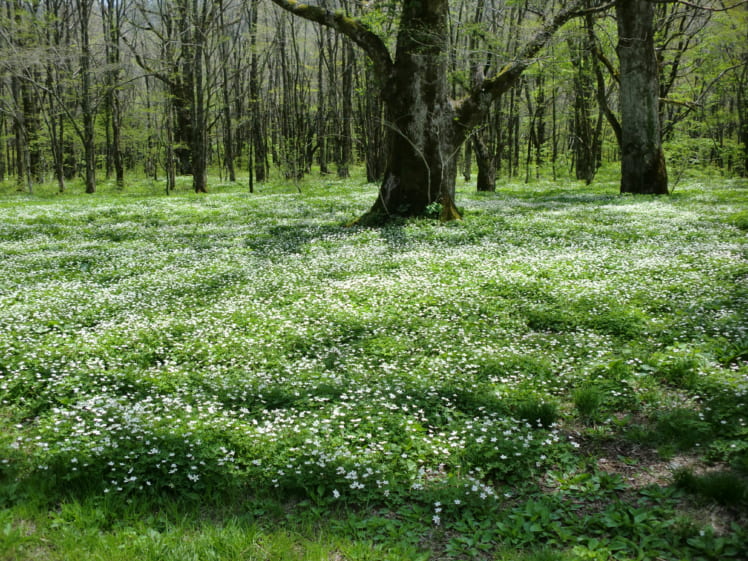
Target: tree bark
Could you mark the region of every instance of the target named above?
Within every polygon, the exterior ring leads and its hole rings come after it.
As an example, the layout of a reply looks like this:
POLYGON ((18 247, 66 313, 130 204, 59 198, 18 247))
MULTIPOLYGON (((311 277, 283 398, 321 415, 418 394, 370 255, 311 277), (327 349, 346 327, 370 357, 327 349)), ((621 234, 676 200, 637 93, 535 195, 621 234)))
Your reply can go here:
POLYGON ((124 4, 112 0, 101 0, 100 4, 105 42, 105 52, 108 68, 106 75, 107 89, 105 98, 106 110, 110 121, 111 131, 111 140, 109 148, 109 152, 115 173, 116 183, 120 189, 124 187, 124 166, 121 145, 121 129, 122 125, 121 106, 119 89, 119 82, 121 59, 120 53, 121 25, 123 16, 124 4))
POLYGON ((205 41, 207 34, 209 4, 207 0, 192 0, 191 7, 193 56, 189 73, 193 85, 192 100, 192 119, 193 123, 190 147, 192 162, 193 190, 197 193, 207 193, 207 133, 208 125, 207 120, 206 87, 204 73, 205 69, 204 65, 205 41))
POLYGON ((448 52, 448 2, 444 0, 421 2, 413 0, 404 2, 397 44, 395 64, 384 93, 384 99, 387 107, 388 145, 387 167, 379 196, 371 212, 409 216, 424 214, 430 205, 440 202, 445 215, 459 216, 454 205, 456 170, 455 151, 461 144, 454 123, 454 113, 450 102, 447 78, 448 52))
POLYGON ((85 192, 89 194, 95 193, 96 189, 95 112, 92 96, 92 73, 91 69, 92 57, 89 34, 89 22, 93 7, 93 0, 76 0, 76 7, 78 12, 81 49, 79 56, 80 68, 81 103, 82 125, 82 138, 84 151, 85 171, 85 192))
POLYGON ((250 152, 253 156, 251 174, 253 170, 255 179, 259 182, 265 181, 267 177, 268 165, 268 153, 260 113, 260 91, 261 81, 257 48, 257 29, 259 0, 249 0, 247 8, 247 15, 250 40, 250 48, 251 52, 250 59, 249 91, 250 99, 249 109, 250 113, 250 139, 251 147, 250 152))
POLYGON ((229 45, 230 36, 224 18, 224 14, 225 10, 223 0, 218 0, 218 7, 219 29, 222 36, 220 43, 220 53, 222 61, 221 67, 222 85, 222 110, 223 130, 224 164, 229 177, 229 182, 236 182, 236 175, 234 161, 235 157, 234 154, 233 121, 231 107, 231 96, 229 76, 229 62, 230 58, 229 45))
POLYGON ((475 135, 472 139, 472 146, 474 147, 475 157, 478 169, 477 186, 477 191, 482 192, 494 192, 496 189, 496 168, 492 157, 488 148, 480 135, 475 135))
POLYGON ((653 6, 649 0, 616 0, 616 11, 619 36, 617 50, 620 63, 622 145, 621 182, 620 193, 651 194, 668 194, 668 179, 660 132, 658 70, 654 47, 653 6))

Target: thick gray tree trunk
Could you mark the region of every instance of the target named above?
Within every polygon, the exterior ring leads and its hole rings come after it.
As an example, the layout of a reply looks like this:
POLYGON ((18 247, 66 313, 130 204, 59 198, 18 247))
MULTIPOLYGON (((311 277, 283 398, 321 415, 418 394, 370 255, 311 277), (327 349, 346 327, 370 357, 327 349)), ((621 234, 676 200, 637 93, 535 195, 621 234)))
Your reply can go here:
POLYGON ((456 170, 456 149, 460 146, 454 126, 454 112, 450 103, 447 78, 448 52, 448 0, 434 0, 427 2, 404 2, 394 68, 384 93, 384 100, 387 107, 388 149, 387 166, 379 197, 372 210, 390 215, 422 215, 432 203, 441 203, 443 207, 452 209, 454 205, 456 170))
POLYGON ((654 47, 653 14, 653 4, 648 0, 616 0, 616 11, 619 36, 617 50, 620 63, 621 92, 620 96, 622 136, 622 173, 620 189, 622 193, 651 194, 667 194, 669 188, 665 160, 661 142, 659 114, 659 99, 658 70, 654 47))

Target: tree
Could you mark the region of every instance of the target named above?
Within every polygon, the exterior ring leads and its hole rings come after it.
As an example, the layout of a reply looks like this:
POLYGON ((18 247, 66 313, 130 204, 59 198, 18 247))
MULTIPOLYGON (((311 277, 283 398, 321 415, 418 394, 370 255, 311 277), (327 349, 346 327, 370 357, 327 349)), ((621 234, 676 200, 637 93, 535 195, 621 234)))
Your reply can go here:
POLYGON ((79 61, 80 83, 80 103, 82 123, 82 128, 78 129, 84 150, 85 168, 85 191, 90 194, 96 192, 96 159, 95 128, 96 108, 93 97, 93 56, 90 39, 89 28, 93 7, 93 0, 75 0, 75 8, 78 19, 80 44, 79 61))
POLYGON ((590 184, 596 174, 600 158, 601 143, 602 108, 598 102, 598 112, 593 113, 593 107, 596 91, 595 77, 592 68, 595 62, 593 58, 593 49, 589 35, 585 34, 567 38, 571 64, 574 68, 573 79, 573 114, 571 143, 573 148, 576 178, 590 184))
POLYGON ((124 168, 121 145, 122 116, 120 95, 121 51, 120 46, 122 31, 122 23, 126 7, 126 2, 114 0, 100 0, 100 8, 104 34, 105 48, 105 56, 107 64, 106 78, 105 113, 107 124, 107 176, 109 171, 110 161, 115 171, 116 183, 120 189, 124 187, 124 168))
POLYGON ((652 3, 648 0, 616 0, 616 14, 618 29, 618 43, 617 50, 619 59, 621 91, 620 95, 622 135, 621 154, 621 192, 640 194, 668 194, 668 179, 661 139, 659 112, 659 72, 655 53, 653 20, 654 12, 652 3))
POLYGON ((581 2, 574 2, 549 19, 520 50, 518 58, 508 63, 498 73, 483 80, 461 101, 450 100, 448 82, 449 22, 449 0, 402 0, 399 30, 393 59, 384 41, 361 19, 351 18, 340 11, 332 12, 322 7, 290 0, 272 0, 280 7, 298 16, 332 28, 346 35, 372 58, 385 106, 388 132, 386 170, 377 199, 369 215, 422 215, 435 203, 441 204, 441 217, 446 220, 460 218, 455 203, 456 157, 463 142, 486 115, 493 100, 511 88, 556 31, 578 13, 581 2))
POLYGON ((169 126, 174 146, 174 156, 179 173, 183 175, 192 174, 194 191, 200 193, 207 191, 207 134, 210 98, 209 78, 205 63, 209 56, 209 40, 213 38, 216 25, 216 7, 208 0, 159 0, 155 3, 142 1, 136 4, 141 21, 134 23, 154 38, 160 52, 153 62, 130 43, 129 47, 140 67, 165 85, 170 96, 168 105, 173 115, 173 126, 169 126))

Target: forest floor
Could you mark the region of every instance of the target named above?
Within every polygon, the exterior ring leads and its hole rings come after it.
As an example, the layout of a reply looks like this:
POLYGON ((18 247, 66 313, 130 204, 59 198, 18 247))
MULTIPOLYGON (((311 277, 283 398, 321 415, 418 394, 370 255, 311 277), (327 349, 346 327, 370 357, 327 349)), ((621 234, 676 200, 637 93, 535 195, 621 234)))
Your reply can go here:
POLYGON ((197 196, 182 187, 169 198, 145 180, 120 192, 105 185, 96 195, 39 193, 28 195, 0 188, 0 560, 311 560, 344 561, 496 559, 535 561, 670 559, 746 559, 748 537, 748 181, 691 177, 667 197, 619 196, 613 181, 587 187, 567 181, 501 185, 497 193, 479 194, 462 184, 457 197, 465 220, 444 224, 429 218, 396 221, 377 229, 346 225, 372 205, 376 186, 320 177, 298 185, 267 184, 251 195, 238 186, 213 181, 209 195, 197 196))

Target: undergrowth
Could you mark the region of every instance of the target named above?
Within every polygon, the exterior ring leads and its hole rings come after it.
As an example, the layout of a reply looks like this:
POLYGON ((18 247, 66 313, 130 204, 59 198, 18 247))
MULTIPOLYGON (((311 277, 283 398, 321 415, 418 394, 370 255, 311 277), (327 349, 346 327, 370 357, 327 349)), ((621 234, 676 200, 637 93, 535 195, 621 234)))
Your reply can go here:
POLYGON ((93 195, 7 194, 0 198, 0 458, 0 559, 559 559, 727 559, 745 556, 745 480, 748 463, 747 374, 748 246, 741 216, 748 194, 745 184, 707 183, 682 184, 670 198, 620 197, 612 184, 590 187, 544 183, 505 186, 494 194, 475 194, 465 185, 458 196, 465 220, 444 224, 430 218, 395 221, 375 228, 347 225, 370 206, 376 187, 323 179, 297 186, 264 185, 253 196, 234 185, 218 185, 205 197, 182 190, 167 198, 149 183, 93 195), (720 524, 705 523, 694 511, 720 508, 720 524))

